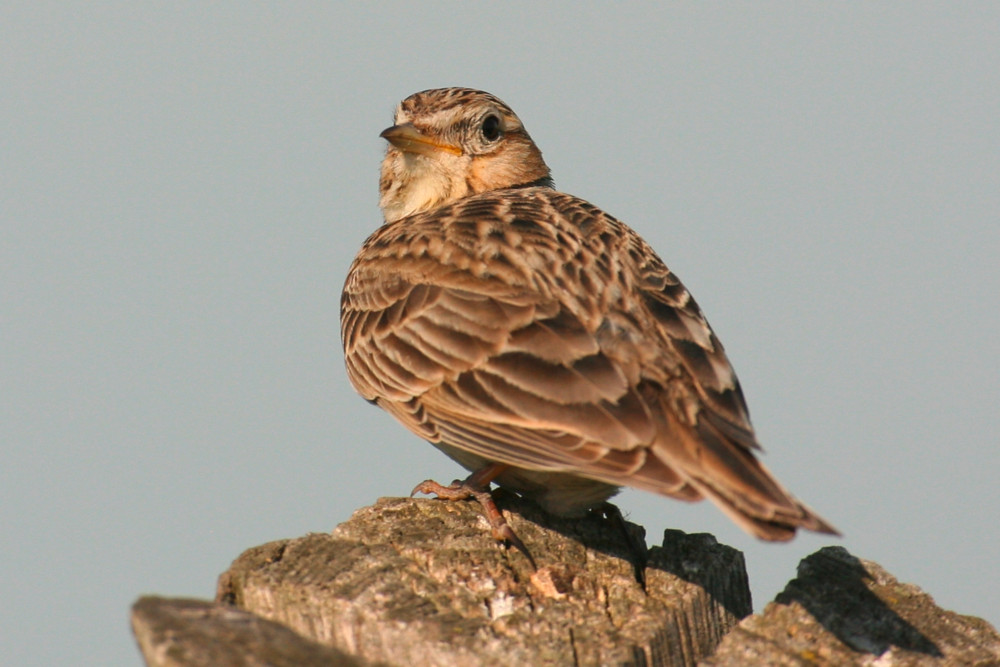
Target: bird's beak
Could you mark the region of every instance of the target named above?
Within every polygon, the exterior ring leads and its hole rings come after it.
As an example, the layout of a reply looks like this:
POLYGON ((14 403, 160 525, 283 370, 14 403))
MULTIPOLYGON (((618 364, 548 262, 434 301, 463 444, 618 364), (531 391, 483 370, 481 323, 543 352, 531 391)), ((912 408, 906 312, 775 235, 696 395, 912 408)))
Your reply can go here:
POLYGON ((424 155, 432 155, 437 151, 444 151, 457 156, 462 154, 462 148, 451 144, 436 141, 424 134, 410 122, 390 127, 381 132, 380 136, 404 152, 414 153, 424 155))

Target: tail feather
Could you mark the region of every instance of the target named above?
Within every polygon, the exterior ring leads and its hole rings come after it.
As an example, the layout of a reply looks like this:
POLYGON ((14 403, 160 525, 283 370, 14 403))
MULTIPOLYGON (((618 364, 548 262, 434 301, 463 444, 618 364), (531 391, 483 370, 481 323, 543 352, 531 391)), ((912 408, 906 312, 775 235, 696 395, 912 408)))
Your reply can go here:
POLYGON ((696 484, 697 488, 724 513, 745 531, 761 539, 769 541, 789 541, 796 535, 797 528, 825 534, 841 535, 835 528, 803 504, 789 497, 795 509, 792 513, 782 508, 780 512, 776 508, 769 511, 761 507, 750 507, 741 498, 723 493, 703 482, 696 484))
POLYGON ((709 420, 701 420, 694 428, 681 429, 687 439, 688 451, 693 453, 684 472, 690 483, 701 495, 709 499, 743 529, 761 539, 771 541, 786 541, 792 539, 799 528, 820 533, 840 535, 835 528, 787 492, 746 446, 730 437, 709 420))

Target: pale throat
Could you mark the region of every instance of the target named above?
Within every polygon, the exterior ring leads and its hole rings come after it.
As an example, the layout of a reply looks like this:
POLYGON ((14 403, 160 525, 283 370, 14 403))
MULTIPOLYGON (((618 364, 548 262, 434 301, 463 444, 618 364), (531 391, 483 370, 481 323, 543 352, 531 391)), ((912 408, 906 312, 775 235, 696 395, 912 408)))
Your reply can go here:
POLYGON ((458 161, 444 161, 428 159, 423 156, 403 153, 387 156, 383 170, 389 172, 388 186, 382 194, 380 205, 387 223, 434 208, 469 195, 466 176, 467 166, 458 161))

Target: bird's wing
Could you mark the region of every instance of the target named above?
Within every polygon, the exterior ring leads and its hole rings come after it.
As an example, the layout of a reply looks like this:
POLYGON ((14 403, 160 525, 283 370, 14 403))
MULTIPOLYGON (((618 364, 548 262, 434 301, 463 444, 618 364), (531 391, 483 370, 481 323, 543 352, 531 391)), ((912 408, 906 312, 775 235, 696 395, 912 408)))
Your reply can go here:
POLYGON ((628 485, 691 499, 702 493, 716 499, 747 495, 750 509, 763 516, 781 507, 794 514, 800 510, 751 455, 756 442, 739 385, 722 348, 689 293, 634 231, 581 200, 547 190, 480 195, 382 227, 368 240, 351 269, 342 300, 342 330, 348 374, 358 392, 386 408, 419 436, 458 447, 489 460, 530 468, 569 471, 616 485, 628 485))
POLYGON ((656 385, 667 389, 650 396, 650 403, 660 402, 667 435, 656 439, 648 449, 651 455, 682 471, 682 475, 701 495, 709 498, 745 530, 766 540, 788 540, 801 527, 820 532, 837 534, 835 529, 789 494, 754 456, 754 450, 759 450, 740 385, 724 350, 692 296, 639 236, 622 225, 636 272, 636 291, 651 319, 643 327, 661 354, 658 361, 646 367, 647 377, 664 367, 670 367, 679 362, 685 371, 670 382, 656 381, 656 385), (670 398, 679 388, 680 401, 670 398))
POLYGON ((656 426, 645 401, 605 354, 594 336, 560 304, 525 294, 485 295, 439 285, 396 282, 392 288, 373 276, 378 288, 346 292, 342 307, 346 360, 350 380, 364 397, 375 401, 422 438, 459 447, 485 459, 533 469, 574 472, 619 485, 638 485, 644 477, 659 490, 672 487, 675 493, 691 499, 681 478, 647 454, 646 446, 655 439, 656 426))

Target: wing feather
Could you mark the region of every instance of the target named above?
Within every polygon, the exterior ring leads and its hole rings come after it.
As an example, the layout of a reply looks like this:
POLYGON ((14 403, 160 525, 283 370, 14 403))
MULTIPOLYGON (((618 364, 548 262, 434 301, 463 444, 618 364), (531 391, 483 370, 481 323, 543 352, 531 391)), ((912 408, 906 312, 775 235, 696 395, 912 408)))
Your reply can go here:
POLYGON ((349 378, 361 395, 377 402, 422 438, 469 453, 476 460, 503 462, 522 469, 567 472, 614 485, 629 485, 689 500, 708 496, 759 536, 785 540, 798 524, 816 530, 833 530, 786 493, 750 453, 758 447, 740 385, 719 341, 688 291, 632 230, 584 201, 543 188, 486 193, 388 224, 371 236, 352 266, 342 299, 342 333, 349 378))

